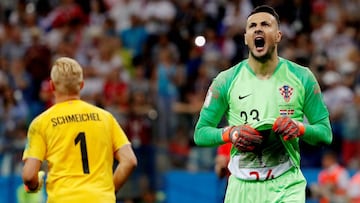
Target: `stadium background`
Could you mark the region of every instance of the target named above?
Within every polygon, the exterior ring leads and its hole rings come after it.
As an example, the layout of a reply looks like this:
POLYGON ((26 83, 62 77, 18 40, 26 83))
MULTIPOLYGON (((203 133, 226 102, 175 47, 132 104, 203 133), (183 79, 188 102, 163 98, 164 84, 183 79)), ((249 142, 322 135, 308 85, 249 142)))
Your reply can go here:
POLYGON ((309 67, 317 76, 330 112, 334 136, 333 145, 325 147, 313 147, 302 143, 302 166, 309 184, 316 182, 316 176, 321 167, 322 152, 329 149, 337 152, 340 163, 347 167, 352 174, 360 165, 360 131, 359 127, 360 107, 360 79, 359 75, 360 57, 360 4, 358 0, 169 0, 3 0, 0 3, 0 186, 0 203, 14 203, 21 195, 21 156, 26 140, 26 130, 31 119, 50 106, 53 102, 47 83, 51 62, 60 55, 76 58, 85 69, 85 87, 82 98, 113 113, 130 138, 139 161, 139 166, 118 196, 119 202, 175 202, 220 202, 224 187, 224 180, 218 180, 213 171, 216 148, 197 148, 192 141, 193 129, 205 94, 212 78, 219 72, 235 64, 247 56, 247 50, 244 46, 243 34, 246 18, 253 7, 265 3, 274 7, 280 15, 283 39, 279 47, 279 55, 309 67), (204 45, 195 43, 196 36, 203 36, 206 41, 204 45))

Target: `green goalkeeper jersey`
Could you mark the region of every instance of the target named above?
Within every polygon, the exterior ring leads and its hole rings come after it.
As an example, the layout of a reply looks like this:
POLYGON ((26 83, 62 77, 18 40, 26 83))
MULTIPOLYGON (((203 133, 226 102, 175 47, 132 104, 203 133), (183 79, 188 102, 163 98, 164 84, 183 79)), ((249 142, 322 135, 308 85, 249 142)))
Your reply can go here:
POLYGON ((234 147, 231 152, 232 159, 236 156, 241 165, 249 168, 254 167, 270 166, 276 164, 280 164, 290 158, 292 164, 298 167, 300 163, 299 137, 288 141, 284 141, 277 136, 270 130, 275 119, 282 115, 291 117, 293 119, 302 122, 306 117, 305 134, 300 138, 306 142, 313 145, 323 143, 327 144, 331 143, 332 137, 332 133, 329 120, 329 114, 326 106, 323 101, 321 91, 318 83, 314 75, 307 67, 303 67, 286 59, 279 58, 279 63, 270 79, 259 79, 250 67, 247 59, 225 71, 221 72, 213 81, 209 89, 201 110, 199 119, 196 125, 194 136, 195 143, 200 146, 216 146, 223 143, 222 136, 222 129, 217 126, 225 115, 229 126, 248 124, 261 131, 265 132, 266 139, 262 146, 261 152, 240 153, 234 147))

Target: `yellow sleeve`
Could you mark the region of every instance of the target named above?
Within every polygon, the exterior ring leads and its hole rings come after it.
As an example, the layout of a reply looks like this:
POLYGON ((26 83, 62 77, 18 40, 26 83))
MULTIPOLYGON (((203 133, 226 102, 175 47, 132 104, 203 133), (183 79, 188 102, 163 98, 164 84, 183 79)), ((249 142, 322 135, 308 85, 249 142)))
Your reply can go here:
POLYGON ((46 147, 43 135, 41 133, 41 124, 40 120, 36 119, 30 124, 27 135, 27 141, 25 149, 23 155, 23 160, 24 160, 31 157, 31 158, 35 158, 40 160, 44 160, 45 155, 46 151, 46 147))
POLYGON ((113 116, 111 116, 112 127, 113 131, 113 137, 112 135, 113 143, 113 152, 117 151, 120 148, 126 144, 129 144, 130 142, 127 137, 125 133, 119 124, 113 116))

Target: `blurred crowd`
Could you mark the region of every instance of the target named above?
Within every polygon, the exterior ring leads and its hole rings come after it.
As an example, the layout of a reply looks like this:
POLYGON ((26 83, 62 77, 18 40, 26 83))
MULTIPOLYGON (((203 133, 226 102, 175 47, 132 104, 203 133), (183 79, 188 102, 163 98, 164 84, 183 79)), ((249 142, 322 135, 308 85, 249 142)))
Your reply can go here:
MULTIPOLYGON (((268 4, 274 7, 280 15, 283 38, 279 48, 279 55, 310 68, 319 80, 330 115, 335 140, 329 148, 337 153, 342 164, 348 168, 355 169, 360 166, 360 0, 149 0, 1 0, 0 6, 0 175, 19 174, 28 125, 33 118, 53 104, 52 96, 47 82, 52 61, 61 55, 76 58, 84 69, 85 87, 82 92, 83 99, 112 112, 125 131, 132 143, 139 160, 139 166, 119 198, 134 199, 142 197, 144 202, 151 202, 153 191, 163 187, 162 176, 167 170, 182 169, 192 171, 213 170, 216 149, 196 147, 192 141, 194 124, 211 81, 217 73, 234 65, 246 57, 248 51, 244 44, 244 28, 247 16, 254 7, 261 4, 268 4), (194 43, 198 35, 205 38, 205 44, 194 43)), ((302 143, 302 167, 321 167, 321 149, 302 143)))

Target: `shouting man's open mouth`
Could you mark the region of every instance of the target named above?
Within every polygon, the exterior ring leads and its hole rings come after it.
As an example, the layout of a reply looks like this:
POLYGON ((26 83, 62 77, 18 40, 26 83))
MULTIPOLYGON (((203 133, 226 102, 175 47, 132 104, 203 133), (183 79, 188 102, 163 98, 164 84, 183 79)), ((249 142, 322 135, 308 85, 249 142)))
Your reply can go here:
POLYGON ((265 43, 265 41, 263 37, 256 37, 254 43, 257 51, 259 52, 263 51, 265 43))

